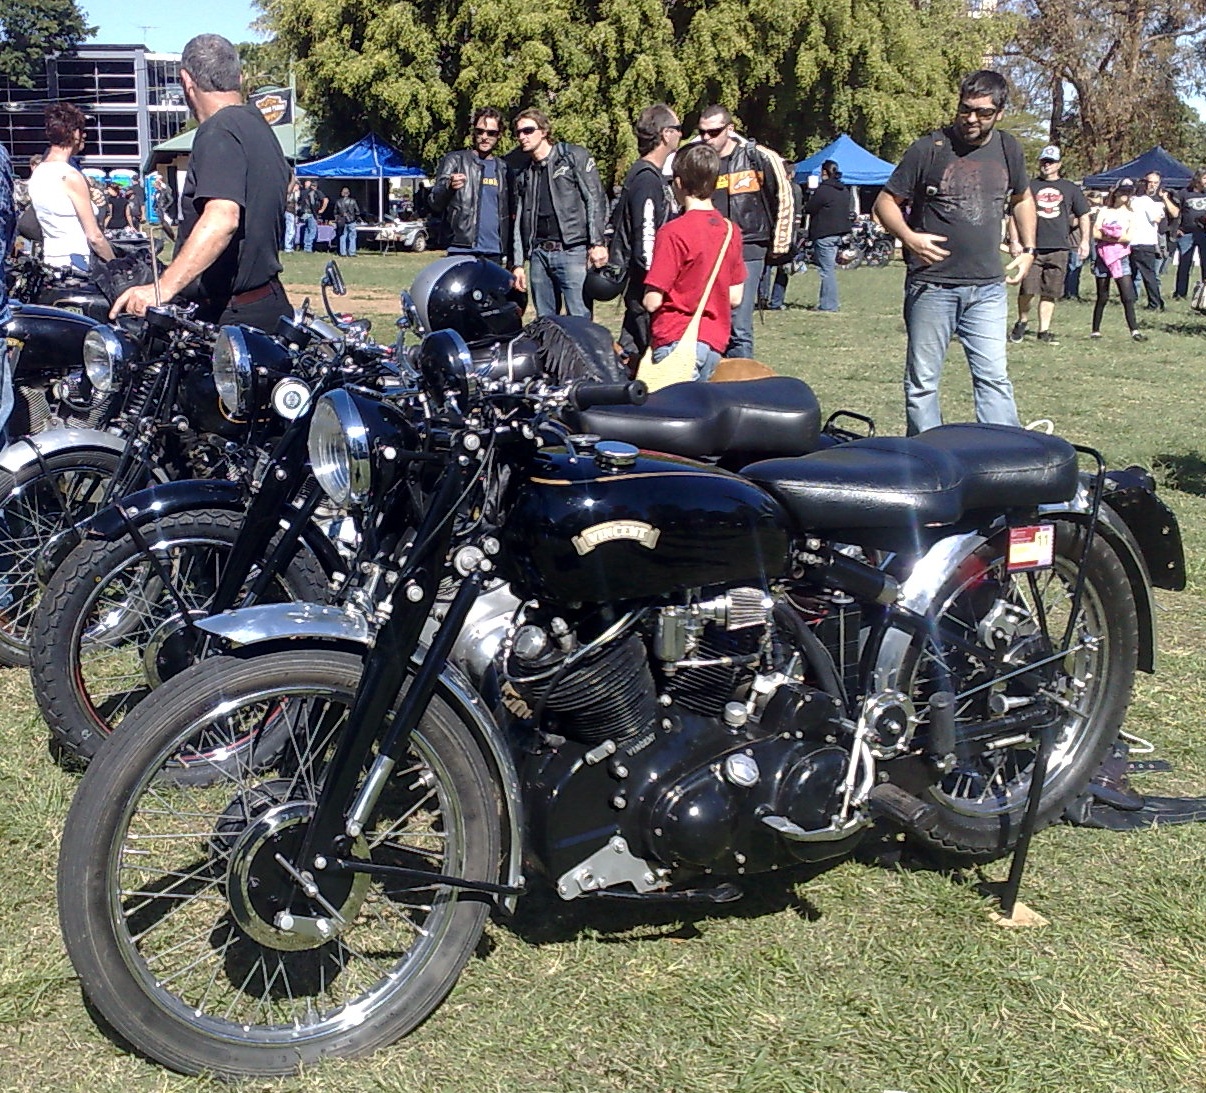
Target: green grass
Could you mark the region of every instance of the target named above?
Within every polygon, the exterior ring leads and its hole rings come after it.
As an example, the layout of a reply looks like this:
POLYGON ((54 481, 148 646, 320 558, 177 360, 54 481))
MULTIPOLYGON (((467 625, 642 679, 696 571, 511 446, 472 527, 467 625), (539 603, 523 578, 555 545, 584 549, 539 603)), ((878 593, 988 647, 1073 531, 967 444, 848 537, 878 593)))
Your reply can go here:
MULTIPOLYGON (((1004 877, 1004 862, 977 876, 956 877, 873 862, 846 862, 798 884, 777 878, 752 885, 746 900, 726 910, 591 907, 533 896, 510 926, 495 925, 446 1004, 410 1038, 366 1061, 337 1063, 288 1081, 250 1083, 255 1090, 440 1091, 695 1091, 911 1093, 1186 1093, 1206 1086, 1206 827, 1191 826, 1119 835, 1063 826, 1035 838, 1022 898, 1051 921, 1041 930, 1007 930, 991 925, 979 881, 1004 877)), ((1141 680, 1127 725, 1177 765, 1174 774, 1147 776, 1141 786, 1151 793, 1204 793, 1203 714, 1206 708, 1206 454, 1202 337, 1206 320, 1179 306, 1148 324, 1150 343, 1131 343, 1116 305, 1106 314, 1106 339, 1089 341, 1089 305, 1060 304, 1054 322, 1063 344, 1010 346, 1010 368, 1023 418, 1051 417, 1068 438, 1102 448, 1111 465, 1154 464, 1181 522, 1189 556, 1190 589, 1160 594, 1161 673, 1141 680)), ((0 847, 0 1090, 189 1091, 218 1088, 211 1082, 176 1077, 115 1047, 89 1020, 58 936, 53 892, 57 838, 75 780, 52 765, 23 672, 0 672, 0 698, 8 712, 0 729, 0 847)), ((758 356, 814 385, 826 411, 842 407, 873 413, 883 433, 903 432, 901 269, 840 274, 843 311, 832 317, 806 311, 817 290, 813 274, 792 280, 788 309, 757 323, 758 356)), ((396 316, 388 296, 408 284, 423 259, 369 255, 341 264, 350 287, 365 294, 379 334, 396 316)), ((943 386, 948 419, 971 416, 966 367, 956 350, 943 386)), ((316 285, 323 257, 287 255, 288 283, 316 285)))

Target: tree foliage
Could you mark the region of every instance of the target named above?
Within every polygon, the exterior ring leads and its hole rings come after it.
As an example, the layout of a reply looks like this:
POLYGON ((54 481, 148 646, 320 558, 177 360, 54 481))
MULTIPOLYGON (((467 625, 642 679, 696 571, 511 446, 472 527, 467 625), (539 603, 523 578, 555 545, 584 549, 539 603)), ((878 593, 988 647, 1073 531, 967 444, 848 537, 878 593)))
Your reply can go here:
POLYGON ((689 121, 713 101, 729 105, 742 129, 790 157, 813 150, 845 131, 885 155, 894 155, 919 133, 949 118, 958 78, 1003 41, 1009 26, 1000 20, 970 18, 963 0, 541 0, 440 0, 261 0, 265 26, 295 59, 302 99, 326 141, 337 146, 376 128, 411 159, 428 164, 463 141, 473 107, 492 103, 508 114, 528 105, 548 110, 558 136, 592 149, 607 177, 616 177, 637 154, 631 122, 645 105, 665 100, 689 121))
POLYGON ((1072 163, 1087 173, 1126 161, 1159 141, 1176 154, 1189 154, 1200 139, 1197 120, 1180 98, 1198 82, 1198 69, 1206 37, 1206 0, 1013 0, 1013 10, 1021 17, 1009 53, 1013 79, 1050 117, 1050 138, 1071 150, 1072 163))
POLYGON ((47 54, 73 48, 83 39, 92 35, 96 29, 87 24, 83 13, 73 0, 0 0, 0 74, 17 86, 32 87, 35 74, 42 70, 47 54))

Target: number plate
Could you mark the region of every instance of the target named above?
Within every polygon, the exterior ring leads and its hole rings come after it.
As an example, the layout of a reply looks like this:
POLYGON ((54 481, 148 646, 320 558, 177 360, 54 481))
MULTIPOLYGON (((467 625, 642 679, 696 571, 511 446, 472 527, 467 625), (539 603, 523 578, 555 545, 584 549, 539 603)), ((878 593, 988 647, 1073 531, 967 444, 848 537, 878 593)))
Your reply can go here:
POLYGON ((1051 567, 1053 563, 1055 539, 1054 525, 1045 524, 1031 526, 1010 528, 1007 568, 1010 572, 1024 571, 1051 567))

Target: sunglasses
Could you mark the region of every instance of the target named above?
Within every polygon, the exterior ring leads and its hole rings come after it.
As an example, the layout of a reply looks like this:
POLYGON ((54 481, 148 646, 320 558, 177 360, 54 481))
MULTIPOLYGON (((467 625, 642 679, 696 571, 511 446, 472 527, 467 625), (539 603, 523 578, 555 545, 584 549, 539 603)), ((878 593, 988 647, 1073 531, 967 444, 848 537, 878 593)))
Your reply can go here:
POLYGON ((515 130, 517 136, 529 136, 538 131, 538 127, 533 125, 519 128, 515 130))
POLYGON ((663 129, 668 129, 676 131, 681 133, 683 130, 683 126, 680 124, 671 124, 669 125, 663 126, 663 129))
POLYGON ((476 136, 490 136, 499 137, 501 130, 497 129, 489 129, 475 126, 473 131, 476 136))
POLYGON ((727 129, 727 125, 709 129, 701 126, 698 131, 702 137, 710 139, 718 137, 727 129))
POLYGON ((975 116, 982 120, 987 120, 992 118, 998 113, 998 109, 994 106, 980 107, 972 107, 962 103, 958 107, 956 112, 958 116, 975 116))

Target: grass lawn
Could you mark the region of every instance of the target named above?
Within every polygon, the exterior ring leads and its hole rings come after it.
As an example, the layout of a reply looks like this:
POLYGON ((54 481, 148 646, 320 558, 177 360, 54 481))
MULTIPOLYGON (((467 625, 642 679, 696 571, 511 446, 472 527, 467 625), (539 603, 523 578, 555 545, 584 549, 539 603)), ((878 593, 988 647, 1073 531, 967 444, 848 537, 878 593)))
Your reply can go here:
MULTIPOLYGON (((990 924, 979 882, 1004 878, 1005 862, 964 878, 870 862, 845 862, 797 884, 780 877, 749 886, 747 899, 725 910, 635 909, 530 898, 515 923, 491 925, 479 953, 444 1006, 409 1039, 361 1063, 340 1062, 295 1079, 251 1084, 255 1090, 747 1091, 887 1093, 1180 1093, 1206 1089, 1206 825, 1120 835, 1061 826, 1044 831, 1033 845, 1022 898, 1050 921, 1044 929, 1008 930, 990 924)), ((1049 416, 1067 438, 1101 448, 1111 465, 1153 465, 1180 520, 1189 559, 1190 589, 1159 595, 1160 675, 1141 679, 1127 725, 1175 764, 1175 773, 1145 776, 1140 788, 1155 794, 1206 793, 1206 581, 1206 351, 1206 319, 1179 303, 1144 324, 1151 341, 1132 343, 1116 303, 1106 315, 1104 339, 1089 340, 1089 304, 1061 303, 1056 312, 1057 348, 1028 341, 1009 349, 1022 420, 1049 416)), ((1 838, 9 850, 0 862, 0 1090, 176 1091, 220 1088, 210 1082, 177 1077, 116 1048, 89 1020, 59 939, 54 899, 56 844, 75 779, 52 765, 24 672, 2 671, 1 838)), ((885 434, 903 432, 901 267, 840 273, 841 313, 815 314, 816 276, 793 278, 786 310, 756 322, 757 354, 774 368, 809 380, 827 412, 842 407, 873 414, 885 434)), ((341 265, 358 313, 371 315, 381 340, 390 340, 397 296, 428 257, 364 255, 341 265)), ((943 397, 949 421, 971 417, 967 369, 956 349, 949 362, 943 397)), ((286 282, 316 298, 323 255, 286 255, 286 282)), ((618 308, 609 304, 598 318, 618 328, 618 308)))

